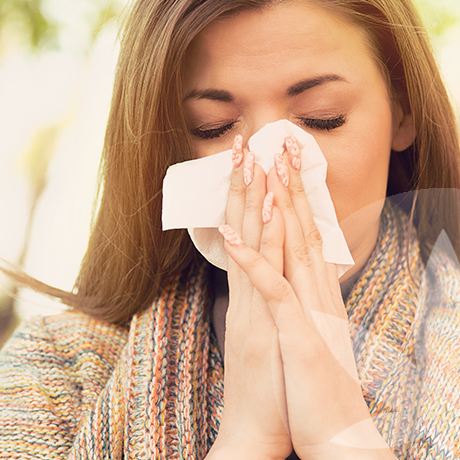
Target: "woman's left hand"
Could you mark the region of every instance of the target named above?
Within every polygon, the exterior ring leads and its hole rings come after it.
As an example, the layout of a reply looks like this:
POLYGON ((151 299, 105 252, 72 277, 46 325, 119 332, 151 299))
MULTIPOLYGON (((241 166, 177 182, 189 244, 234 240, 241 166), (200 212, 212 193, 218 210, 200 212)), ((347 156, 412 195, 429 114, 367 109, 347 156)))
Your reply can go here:
MULTIPOLYGON (((324 262, 322 251, 322 239, 313 219, 312 213, 300 179, 300 154, 294 138, 286 138, 286 151, 276 157, 276 166, 267 175, 267 192, 273 192, 275 205, 281 212, 285 227, 284 252, 284 277, 276 270, 256 251, 243 243, 233 244, 226 242, 227 252, 246 274, 265 300, 279 330, 279 342, 283 365, 288 416, 292 442, 298 456, 304 460, 315 458, 395 458, 373 424, 361 391, 349 334, 347 316, 342 299, 336 265, 324 262)), ((265 223, 269 226, 270 209, 265 209, 265 223)), ((274 242, 273 247, 279 246, 280 242, 274 242)))

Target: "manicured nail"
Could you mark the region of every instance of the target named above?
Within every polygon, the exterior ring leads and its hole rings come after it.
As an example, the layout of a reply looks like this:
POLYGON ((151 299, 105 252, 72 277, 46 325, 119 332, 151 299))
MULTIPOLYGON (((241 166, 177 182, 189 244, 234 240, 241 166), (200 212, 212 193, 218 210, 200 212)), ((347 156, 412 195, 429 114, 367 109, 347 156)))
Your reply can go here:
POLYGON ((288 167, 286 162, 284 158, 281 154, 277 153, 276 155, 275 153, 275 164, 278 177, 282 184, 286 187, 289 185, 289 176, 288 167))
POLYGON ((246 156, 246 157, 244 165, 244 181, 246 185, 247 186, 248 186, 252 183, 254 175, 254 162, 255 156, 253 152, 248 152, 246 156))
POLYGON ((273 200, 274 196, 272 192, 268 192, 264 199, 263 206, 262 215, 263 223, 266 224, 270 222, 272 217, 273 205, 273 200))
POLYGON ((236 231, 232 229, 229 225, 225 224, 226 225, 221 225, 218 229, 224 238, 230 245, 235 246, 241 245, 243 242, 242 240, 236 231))
POLYGON ((300 171, 300 150, 297 143, 296 139, 293 137, 289 137, 291 138, 287 138, 285 143, 291 165, 296 171, 300 171))
POLYGON ((240 135, 236 135, 234 141, 232 149, 232 163, 234 168, 236 168, 240 166, 242 162, 243 158, 243 144, 242 146, 243 141, 243 137, 240 135))

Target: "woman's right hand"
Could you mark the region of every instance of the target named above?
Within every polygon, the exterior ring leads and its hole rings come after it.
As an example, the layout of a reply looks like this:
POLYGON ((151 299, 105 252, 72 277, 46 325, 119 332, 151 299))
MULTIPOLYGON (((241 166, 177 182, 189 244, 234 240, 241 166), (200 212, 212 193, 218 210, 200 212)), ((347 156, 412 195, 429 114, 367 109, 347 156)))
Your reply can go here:
MULTIPOLYGON (((255 289, 246 275, 232 259, 228 258, 229 305, 226 318, 224 392, 224 408, 218 436, 207 458, 209 460, 229 458, 248 459, 286 459, 293 449, 289 433, 282 364, 278 340, 278 331, 266 303, 255 289)), ((278 272, 283 273, 283 256, 284 222, 280 212, 275 208, 270 224, 263 226, 262 211, 266 190, 266 175, 260 165, 254 164, 254 155, 242 147, 242 136, 237 136, 233 148, 233 171, 227 209, 227 223, 242 236, 246 244, 260 252, 278 272), (272 245, 275 240, 280 245, 272 245)))

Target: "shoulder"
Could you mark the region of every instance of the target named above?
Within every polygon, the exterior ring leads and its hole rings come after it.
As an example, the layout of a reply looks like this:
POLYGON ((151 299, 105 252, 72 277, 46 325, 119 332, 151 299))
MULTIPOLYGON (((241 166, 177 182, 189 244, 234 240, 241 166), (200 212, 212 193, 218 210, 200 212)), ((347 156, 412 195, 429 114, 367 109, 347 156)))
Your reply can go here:
POLYGON ((103 389, 114 369, 127 339, 128 332, 119 327, 101 322, 81 313, 67 312, 60 315, 45 317, 38 316, 23 322, 0 352, 0 424, 8 422, 17 423, 21 426, 33 426, 34 413, 41 413, 45 420, 54 420, 56 424, 75 428, 83 413, 92 406, 103 389))
POLYGON ((21 324, 0 353, 0 445, 0 458, 34 458, 61 459, 67 457, 84 416, 94 405, 114 370, 127 339, 127 332, 116 326, 100 322, 81 313, 68 312, 50 317, 35 317, 21 324))
POLYGON ((22 323, 2 350, 2 362, 7 358, 12 356, 25 362, 33 361, 36 366, 45 361, 69 366, 74 365, 89 355, 97 356, 100 363, 109 365, 117 359, 127 339, 127 331, 117 326, 101 322, 84 314, 76 312, 66 312, 59 315, 51 316, 36 316, 22 323))

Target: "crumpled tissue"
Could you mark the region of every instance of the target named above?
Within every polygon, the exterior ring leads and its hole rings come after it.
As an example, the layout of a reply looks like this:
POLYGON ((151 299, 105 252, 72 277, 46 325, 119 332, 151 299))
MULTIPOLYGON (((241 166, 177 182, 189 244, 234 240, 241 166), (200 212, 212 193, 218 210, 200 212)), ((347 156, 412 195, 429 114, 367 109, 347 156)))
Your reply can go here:
MULTIPOLYGON (((221 269, 226 270, 227 264, 227 256, 224 246, 223 238, 216 228, 226 222, 225 215, 232 170, 232 150, 227 150, 213 155, 172 165, 168 170, 163 182, 163 197, 162 220, 163 230, 182 228, 187 228, 194 245, 209 262, 221 269)), ((325 261, 337 264, 339 278, 355 264, 339 224, 326 182, 327 162, 314 137, 288 120, 280 120, 266 125, 251 137, 248 142, 248 148, 255 153, 255 161, 260 164, 266 173, 274 166, 274 154, 283 152, 284 141, 287 136, 295 136, 301 153, 301 175, 303 186, 312 210, 314 220, 323 239, 323 255, 325 261)))

